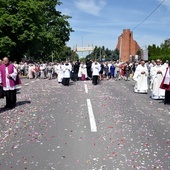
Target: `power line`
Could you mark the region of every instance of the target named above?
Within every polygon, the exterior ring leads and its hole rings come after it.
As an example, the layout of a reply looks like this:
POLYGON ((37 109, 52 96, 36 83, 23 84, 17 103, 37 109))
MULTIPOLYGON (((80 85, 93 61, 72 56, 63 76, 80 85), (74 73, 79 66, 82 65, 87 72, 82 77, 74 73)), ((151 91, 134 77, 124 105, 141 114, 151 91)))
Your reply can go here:
POLYGON ((150 14, 142 21, 135 27, 131 30, 133 30, 137 28, 138 27, 148 19, 159 7, 163 4, 165 0, 163 0, 150 14))

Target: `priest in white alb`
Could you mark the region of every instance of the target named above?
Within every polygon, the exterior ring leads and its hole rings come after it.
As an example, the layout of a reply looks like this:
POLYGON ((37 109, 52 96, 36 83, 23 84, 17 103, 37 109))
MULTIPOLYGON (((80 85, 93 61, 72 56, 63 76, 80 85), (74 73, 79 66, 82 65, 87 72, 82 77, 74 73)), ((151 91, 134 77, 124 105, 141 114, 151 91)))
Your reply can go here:
POLYGON ((146 64, 145 66, 145 61, 143 60, 142 59, 139 65, 138 65, 135 71, 133 78, 136 82, 136 84, 134 88, 134 92, 139 93, 147 93, 148 89, 148 70, 146 64))
POLYGON ((164 65, 161 65, 161 60, 157 59, 156 61, 156 65, 152 68, 151 74, 152 78, 151 87, 151 98, 154 99, 164 99, 165 97, 165 90, 160 88, 161 83, 165 74, 166 68, 164 65))

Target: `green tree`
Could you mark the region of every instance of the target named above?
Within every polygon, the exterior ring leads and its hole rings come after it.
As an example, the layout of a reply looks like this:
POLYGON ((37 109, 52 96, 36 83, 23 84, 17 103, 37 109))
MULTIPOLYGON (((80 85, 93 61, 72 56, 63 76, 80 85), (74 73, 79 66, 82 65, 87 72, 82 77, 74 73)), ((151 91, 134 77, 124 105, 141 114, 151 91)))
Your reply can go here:
POLYGON ((95 47, 92 53, 86 56, 86 59, 88 59, 88 58, 93 60, 96 59, 99 61, 103 59, 101 58, 105 58, 106 61, 111 60, 117 60, 119 56, 119 50, 115 49, 116 50, 108 50, 110 49, 103 47, 105 46, 99 47, 95 46, 95 47))
POLYGON ((170 38, 168 38, 164 41, 165 42, 160 45, 161 48, 170 49, 170 38))
POLYGON ((163 42, 165 43, 163 43, 159 46, 154 45, 156 44, 150 45, 148 47, 148 52, 149 60, 155 60, 159 58, 160 59, 164 61, 166 60, 170 60, 170 38, 167 39, 163 42))
POLYGON ((136 55, 141 56, 141 50, 138 50, 136 53, 136 55))
POLYGON ((63 46, 60 52, 56 52, 54 55, 54 60, 60 61, 71 60, 69 61, 74 61, 78 60, 78 54, 72 50, 71 49, 70 47, 64 46, 63 46))
POLYGON ((11 56, 11 59, 19 60, 24 56, 22 55, 27 55, 28 58, 32 57, 35 59, 42 58, 43 60, 47 59, 54 51, 60 51, 65 44, 69 40, 70 32, 73 31, 68 21, 70 17, 62 14, 62 13, 56 10, 56 6, 61 5, 61 2, 58 0, 25 0, 27 1, 19 0, 0 0, 0 54, 7 54, 11 56))

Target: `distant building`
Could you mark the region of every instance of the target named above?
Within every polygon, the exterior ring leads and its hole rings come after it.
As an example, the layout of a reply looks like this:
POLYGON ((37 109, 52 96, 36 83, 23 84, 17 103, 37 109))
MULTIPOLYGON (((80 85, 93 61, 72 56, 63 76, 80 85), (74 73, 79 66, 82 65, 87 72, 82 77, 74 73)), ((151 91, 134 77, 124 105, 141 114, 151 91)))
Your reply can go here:
POLYGON ((141 49, 138 44, 133 38, 133 32, 130 31, 130 29, 124 29, 122 34, 118 37, 118 43, 116 48, 120 51, 119 52, 120 60, 123 62, 129 61, 134 57, 136 56, 137 52, 141 50, 141 49))

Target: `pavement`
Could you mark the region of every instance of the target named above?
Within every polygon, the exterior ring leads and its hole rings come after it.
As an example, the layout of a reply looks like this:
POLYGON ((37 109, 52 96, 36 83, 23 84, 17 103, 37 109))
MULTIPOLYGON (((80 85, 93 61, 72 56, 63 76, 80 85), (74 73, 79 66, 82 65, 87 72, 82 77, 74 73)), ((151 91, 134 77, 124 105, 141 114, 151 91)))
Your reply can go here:
MULTIPOLYGON (((169 105, 164 105, 162 100, 151 100, 150 93, 146 94, 137 94, 133 92, 134 80, 127 81, 121 80, 120 81, 108 80, 101 81, 97 86, 92 85, 91 81, 85 81, 71 82, 69 88, 58 83, 56 79, 50 80, 46 79, 42 80, 36 80, 22 79, 22 84, 18 86, 17 105, 15 109, 9 110, 0 109, 0 170, 88 170, 152 170, 156 169, 161 170, 170 170, 170 109, 169 105)), ((0 104, 2 107, 5 103, 5 99, 1 99, 0 104)))

